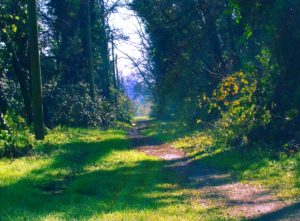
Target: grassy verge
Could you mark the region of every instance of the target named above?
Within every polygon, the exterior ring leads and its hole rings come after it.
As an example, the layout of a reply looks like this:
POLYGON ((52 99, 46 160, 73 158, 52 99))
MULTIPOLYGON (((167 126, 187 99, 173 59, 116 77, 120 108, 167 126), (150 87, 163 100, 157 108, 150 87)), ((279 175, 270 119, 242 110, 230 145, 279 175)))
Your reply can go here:
POLYGON ((191 135, 193 132, 189 130, 187 126, 181 123, 173 122, 167 122, 161 121, 151 120, 151 124, 147 128, 143 130, 143 134, 146 136, 152 137, 157 140, 164 142, 170 142, 188 135, 191 135))
POLYGON ((133 118, 133 121, 147 121, 151 120, 151 117, 147 116, 137 116, 133 118))
POLYGON ((190 157, 202 163, 223 171, 232 173, 237 179, 243 182, 251 181, 258 184, 273 189, 281 199, 295 199, 300 197, 300 153, 291 155, 275 152, 264 144, 249 148, 236 148, 225 146, 212 130, 194 131, 190 131, 181 124, 173 122, 155 122, 149 128, 144 131, 145 135, 152 136, 161 141, 171 143, 174 147, 184 149, 190 157))
POLYGON ((0 158, 0 220, 118 220, 156 220, 198 220, 200 209, 198 203, 189 201, 192 191, 180 188, 180 184, 175 175, 165 169, 164 165, 166 162, 145 155, 131 149, 129 140, 124 130, 111 130, 105 131, 78 129, 58 128, 50 133, 44 142, 35 147, 31 155, 13 160, 0 158))

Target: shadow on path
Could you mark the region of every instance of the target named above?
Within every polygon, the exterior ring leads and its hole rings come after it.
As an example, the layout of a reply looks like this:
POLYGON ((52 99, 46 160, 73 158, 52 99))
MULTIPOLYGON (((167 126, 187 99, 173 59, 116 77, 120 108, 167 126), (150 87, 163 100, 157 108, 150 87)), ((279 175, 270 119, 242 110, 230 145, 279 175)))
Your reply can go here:
MULTIPOLYGON (((299 203, 278 200, 271 190, 266 189, 251 182, 243 183, 234 178, 229 172, 217 170, 208 164, 205 157, 195 161, 195 156, 188 156, 182 151, 174 148, 168 144, 164 144, 157 142, 150 137, 143 137, 140 131, 148 126, 149 122, 138 122, 135 128, 130 134, 134 144, 135 148, 144 153, 155 156, 167 161, 165 167, 177 174, 179 180, 181 180, 181 185, 184 187, 198 190, 200 196, 198 200, 203 207, 208 209, 213 208, 220 208, 232 217, 239 217, 249 219, 256 217, 262 217, 256 220, 300 220, 299 203), (287 219, 280 219, 288 215, 287 219), (281 217, 277 219, 274 218, 281 217)), ((220 157, 209 156, 211 162, 224 159, 220 157)), ((230 158, 230 153, 225 152, 224 155, 229 154, 230 158)))
POLYGON ((276 211, 259 217, 255 219, 250 219, 253 221, 299 221, 300 219, 300 202, 295 204, 294 204, 281 209, 276 211))

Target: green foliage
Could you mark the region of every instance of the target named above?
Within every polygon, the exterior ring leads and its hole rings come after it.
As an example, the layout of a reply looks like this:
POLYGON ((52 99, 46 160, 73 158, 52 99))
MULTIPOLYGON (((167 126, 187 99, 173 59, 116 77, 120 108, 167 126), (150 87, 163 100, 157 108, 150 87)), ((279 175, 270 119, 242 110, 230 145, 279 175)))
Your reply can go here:
POLYGON ((2 99, 4 100, 7 106, 7 108, 12 110, 16 113, 18 113, 24 118, 25 118, 24 109, 24 105, 20 91, 20 88, 18 84, 7 76, 6 74, 3 74, 0 79, 0 83, 2 99))
POLYGON ((97 93, 94 100, 90 97, 88 89, 88 85, 84 83, 77 83, 79 84, 66 85, 63 87, 61 87, 56 84, 48 84, 45 89, 45 107, 47 119, 47 123, 52 127, 60 125, 70 126, 77 127, 91 127, 98 128, 111 126, 116 117, 114 112, 113 106, 97 93))
POLYGON ((173 146, 176 148, 182 149, 190 154, 193 153, 198 153, 202 151, 205 152, 205 151, 209 151, 211 150, 213 145, 214 145, 214 141, 212 137, 213 136, 208 135, 208 133, 195 132, 191 135, 190 135, 177 139, 176 140, 172 142, 172 146, 173 146))
POLYGON ((0 129, 0 156, 3 157, 17 157, 22 156, 32 149, 34 142, 34 138, 32 134, 26 124, 25 120, 21 117, 13 112, 8 112, 4 117, 4 128, 0 129))
POLYGON ((116 119, 119 121, 130 123, 133 117, 134 113, 134 109, 133 105, 131 101, 128 97, 121 93, 117 93, 117 102, 115 106, 116 119))
POLYGON ((163 119, 170 119, 184 122, 188 125, 193 127, 200 122, 199 126, 204 124, 219 128, 220 136, 224 136, 224 142, 236 140, 240 143, 254 142, 260 139, 272 140, 276 137, 276 142, 283 143, 296 138, 299 131, 298 123, 300 110, 299 87, 300 80, 298 72, 299 68, 299 63, 300 39, 299 35, 300 9, 299 5, 293 1, 244 1, 234 0, 208 1, 204 2, 194 1, 188 2, 180 0, 162 2, 153 0, 141 1, 133 1, 132 7, 145 22, 147 33, 151 42, 150 51, 150 59, 153 63, 153 74, 156 84, 153 90, 154 98, 154 116, 163 119))
POLYGON ((270 110, 266 109, 266 107, 259 107, 260 104, 255 102, 258 88, 257 87, 257 82, 255 79, 254 74, 246 74, 239 72, 226 78, 224 78, 218 88, 213 92, 213 96, 209 98, 205 95, 202 100, 201 106, 208 105, 209 107, 208 111, 210 112, 215 111, 219 111, 220 117, 216 125, 220 132, 220 136, 226 136, 226 140, 230 139, 233 140, 237 138, 244 139, 239 142, 247 143, 247 135, 255 128, 267 125, 271 122, 271 115, 270 110))

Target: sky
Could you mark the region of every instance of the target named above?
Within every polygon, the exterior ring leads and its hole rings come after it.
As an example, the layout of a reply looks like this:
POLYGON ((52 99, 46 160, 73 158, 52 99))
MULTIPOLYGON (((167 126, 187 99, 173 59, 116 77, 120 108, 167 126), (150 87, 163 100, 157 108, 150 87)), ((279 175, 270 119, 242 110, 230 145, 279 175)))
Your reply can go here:
POLYGON ((116 12, 111 15, 109 19, 109 23, 111 28, 119 29, 123 35, 129 37, 128 41, 120 40, 115 42, 116 46, 116 53, 118 56, 118 68, 121 75, 125 77, 130 76, 134 72, 134 68, 131 62, 126 57, 122 52, 124 52, 130 56, 135 59, 139 59, 141 56, 141 54, 136 46, 140 45, 141 40, 137 32, 140 28, 139 22, 137 17, 136 17, 134 12, 130 10, 125 7, 121 7, 116 12))

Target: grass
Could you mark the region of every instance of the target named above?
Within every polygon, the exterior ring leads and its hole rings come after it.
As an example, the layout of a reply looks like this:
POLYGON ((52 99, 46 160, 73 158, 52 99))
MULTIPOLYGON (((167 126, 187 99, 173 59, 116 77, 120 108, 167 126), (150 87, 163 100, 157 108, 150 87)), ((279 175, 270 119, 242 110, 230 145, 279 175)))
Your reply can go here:
POLYGON ((149 116, 135 116, 133 119, 133 121, 147 121, 151 120, 151 117, 149 116))
POLYGON ((151 120, 151 125, 143 131, 144 136, 152 137, 157 140, 163 142, 171 142, 175 140, 191 134, 193 132, 189 130, 187 126, 182 123, 174 122, 168 121, 170 122, 159 121, 155 120, 151 120))
MULTIPOLYGON (((175 172, 166 168, 169 163, 143 154, 132 149, 130 140, 124 130, 118 129, 105 131, 68 128, 57 128, 49 134, 43 142, 38 143, 33 152, 28 156, 16 159, 0 159, 0 220, 106 220, 123 221, 140 220, 180 220, 237 220, 228 216, 219 208, 202 208, 197 199, 201 198, 197 189, 184 183, 175 172)), ((143 131, 146 135, 151 136, 158 140, 171 143, 174 147, 184 149, 195 162, 231 173, 239 180, 243 182, 249 181, 272 188, 283 199, 294 199, 300 197, 300 154, 293 155, 277 154, 262 148, 237 149, 214 145, 220 142, 211 134, 207 131, 190 131, 182 124, 171 122, 161 122, 153 121, 151 126, 143 131)))
POLYGON ((0 220, 118 220, 181 220, 198 220, 199 214, 204 209, 190 199, 193 194, 192 190, 182 188, 180 182, 172 172, 164 168, 165 162, 145 155, 131 149, 130 141, 126 136, 126 132, 119 130, 111 130, 105 131, 78 129, 58 128, 50 133, 44 142, 38 144, 30 156, 23 157, 15 160, 5 159, 0 159, 0 220))
POLYGON ((233 174, 236 179, 243 182, 249 182, 264 186, 273 190, 279 198, 295 200, 300 198, 300 153, 290 155, 283 153, 274 152, 271 148, 262 144, 249 148, 236 148, 225 146, 212 130, 190 131, 185 127, 179 123, 173 122, 162 122, 156 121, 149 128, 144 131, 144 134, 150 135, 163 142, 168 142, 173 146, 184 150, 194 160, 219 170, 233 174))

